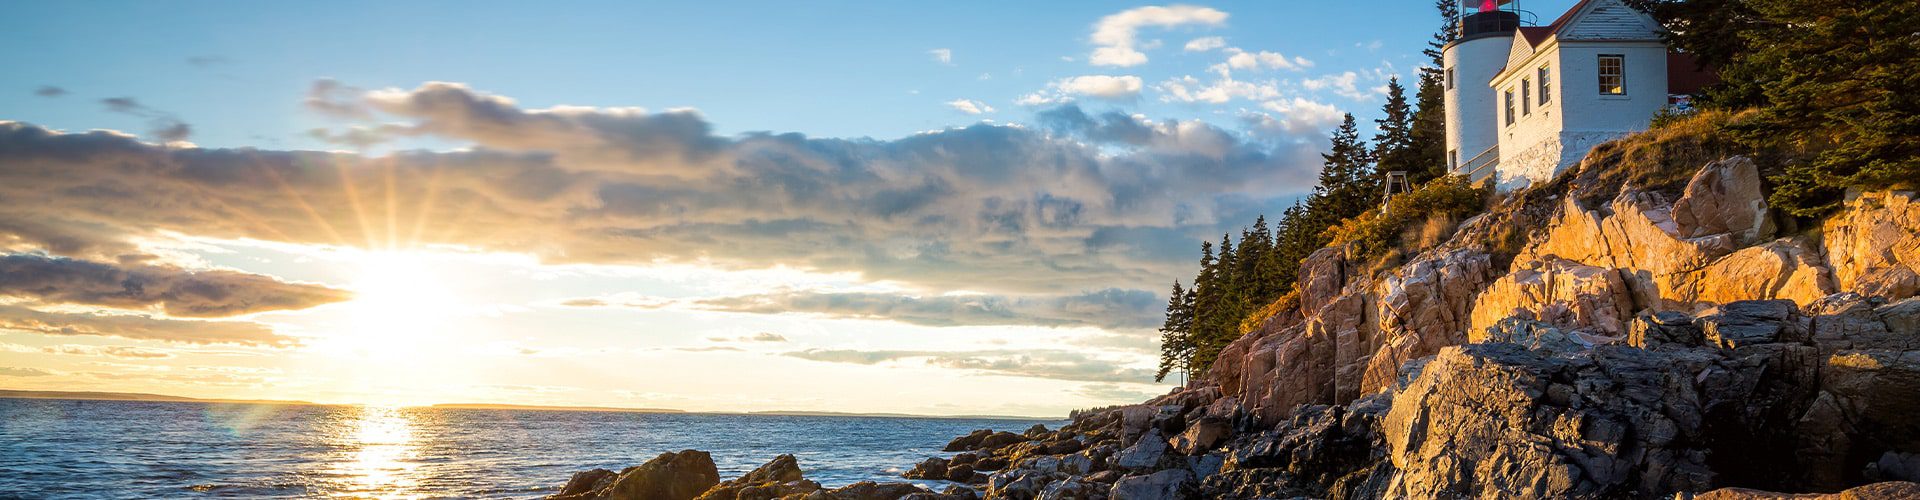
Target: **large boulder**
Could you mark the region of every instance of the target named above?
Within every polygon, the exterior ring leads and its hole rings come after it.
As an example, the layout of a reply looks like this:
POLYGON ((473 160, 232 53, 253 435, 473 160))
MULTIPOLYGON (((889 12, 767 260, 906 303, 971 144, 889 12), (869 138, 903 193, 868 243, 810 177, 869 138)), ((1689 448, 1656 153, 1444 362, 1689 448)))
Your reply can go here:
POLYGON ((695 450, 664 453, 638 466, 626 468, 609 481, 603 475, 590 471, 586 474, 599 477, 592 482, 601 486, 590 491, 567 493, 575 490, 574 482, 586 480, 577 474, 561 494, 549 498, 569 500, 578 499, 611 500, 693 500, 719 483, 718 472, 708 453, 695 450))
POLYGON ((1358 349, 1373 347, 1370 351, 1356 354, 1358 359, 1344 364, 1336 375, 1339 380, 1354 380, 1352 370, 1345 368, 1364 362, 1364 373, 1356 390, 1340 391, 1336 400, 1316 402, 1326 404, 1344 404, 1363 395, 1373 393, 1394 384, 1401 366, 1410 360, 1434 355, 1441 348, 1466 342, 1475 297, 1494 280, 1492 260, 1487 253, 1456 249, 1410 263, 1384 279, 1378 289, 1376 338, 1348 342, 1358 349))
POLYGON ((1636 308, 1631 289, 1619 270, 1586 265, 1550 256, 1543 261, 1536 261, 1494 281, 1475 301, 1468 338, 1475 341, 1484 339, 1488 329, 1511 317, 1542 322, 1564 329, 1583 331, 1602 336, 1622 336, 1636 308))
POLYGON ((1195 481, 1193 473, 1184 469, 1170 469, 1147 475, 1127 476, 1115 482, 1109 491, 1108 497, 1112 500, 1176 500, 1196 498, 1195 481))
POLYGON ((794 456, 783 454, 738 478, 722 482, 699 496, 698 500, 765 500, 795 494, 806 494, 820 489, 820 484, 805 479, 803 471, 794 456))
POLYGON ((1737 245, 1749 245, 1769 238, 1774 229, 1770 218, 1758 168, 1751 160, 1743 156, 1737 156, 1707 165, 1695 173, 1671 209, 1677 235, 1683 238, 1696 238, 1729 233, 1737 245))
POLYGON ((1676 300, 1701 307, 1739 300, 1787 299, 1799 303, 1810 303, 1837 291, 1830 271, 1821 260, 1820 253, 1802 239, 1787 238, 1741 249, 1716 261, 1674 291, 1676 300))
POLYGON ((1832 269, 1838 290, 1891 299, 1911 297, 1920 292, 1920 228, 1920 201, 1913 192, 1876 192, 1872 193, 1851 193, 1839 212, 1825 221, 1822 230, 1827 259, 1832 269))
POLYGON ((1780 493, 1744 488, 1724 488, 1703 493, 1692 497, 1695 500, 1902 500, 1920 498, 1920 485, 1912 482, 1897 481, 1877 483, 1856 487, 1832 494, 1809 493, 1805 494, 1780 493))

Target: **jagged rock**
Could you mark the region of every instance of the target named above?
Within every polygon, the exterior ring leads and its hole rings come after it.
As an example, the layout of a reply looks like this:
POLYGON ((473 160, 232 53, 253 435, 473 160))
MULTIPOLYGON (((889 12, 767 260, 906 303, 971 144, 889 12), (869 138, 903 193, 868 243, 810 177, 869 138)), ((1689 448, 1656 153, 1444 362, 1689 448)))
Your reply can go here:
POLYGON ((782 497, 787 495, 810 493, 821 488, 819 484, 812 481, 805 480, 803 472, 794 455, 780 455, 769 462, 735 479, 722 482, 699 496, 698 500, 762 500, 782 497))
POLYGON ((1783 342, 1802 342, 1808 339, 1799 322, 1798 307, 1791 301, 1783 300, 1741 301, 1728 303, 1707 311, 1695 321, 1708 344, 1730 349, 1756 344, 1783 342))
POLYGON ((1884 299, 1847 293, 1830 296, 1807 306, 1807 313, 1812 316, 1810 324, 1812 342, 1826 355, 1838 350, 1859 349, 1884 349, 1900 351, 1920 350, 1920 321, 1920 298, 1911 298, 1888 305, 1884 299))
POLYGON ((1815 486, 1830 489, 1846 485, 1859 476, 1869 463, 1877 461, 1886 451, 1920 452, 1920 401, 1920 352, 1879 349, 1838 350, 1828 357, 1821 373, 1818 397, 1799 423, 1800 446, 1796 451, 1808 464, 1806 481, 1815 486))
POLYGON ((1518 318, 1543 322, 1565 330, 1581 330, 1608 337, 1623 336, 1626 332, 1626 325, 1636 309, 1630 288, 1619 270, 1590 266, 1551 256, 1497 279, 1479 295, 1473 308, 1471 328, 1468 332, 1469 341, 1481 341, 1488 329, 1509 318, 1518 318))
POLYGON ((1168 448, 1168 443, 1158 428, 1149 430, 1132 445, 1114 455, 1113 459, 1114 467, 1131 470, 1145 470, 1157 467, 1168 448))
POLYGON ((1205 417, 1192 424, 1182 433, 1173 439, 1172 446, 1179 453, 1186 455, 1197 455, 1211 449, 1227 436, 1231 430, 1228 421, 1211 417, 1205 417))
POLYGON ((1638 315, 1630 326, 1627 341, 1628 345, 1646 349, 1653 349, 1669 345, 1684 347, 1697 347, 1703 344, 1703 335, 1695 325, 1691 316, 1677 311, 1661 311, 1657 312, 1644 312, 1638 315))
POLYGON ((907 495, 928 492, 918 486, 908 483, 878 483, 871 481, 861 481, 850 485, 831 490, 831 495, 838 500, 897 500, 907 495))
POLYGON ((1384 279, 1378 289, 1376 339, 1344 342, 1337 358, 1341 364, 1335 375, 1338 380, 1353 380, 1353 366, 1363 367, 1364 373, 1356 390, 1337 391, 1335 400, 1316 402, 1324 404, 1344 403, 1394 384, 1401 365, 1411 360, 1433 355, 1443 347, 1466 342, 1475 298, 1494 280, 1490 255, 1479 251, 1454 250, 1408 264, 1384 279))
POLYGON ((1484 342, 1511 343, 1533 350, 1555 353, 1570 353, 1592 348, 1598 343, 1577 332, 1564 331, 1546 323, 1516 318, 1510 318, 1486 329, 1484 342))
POLYGON ((1769 216, 1758 167, 1749 158, 1737 156, 1709 164, 1696 172, 1672 207, 1672 217, 1679 237, 1687 238, 1705 237, 1720 234, 1731 234, 1737 245, 1750 245, 1770 237, 1774 227, 1769 216))
POLYGON ((1920 481, 1920 454, 1890 451, 1883 454, 1871 467, 1867 474, 1868 479, 1885 481, 1889 480, 1908 481, 1920 481))
POLYGON ((551 496, 551 498, 581 498, 591 492, 606 488, 618 474, 606 469, 594 469, 574 474, 563 487, 560 493, 551 496))
POLYGON ((1148 475, 1134 476, 1127 476, 1116 481, 1109 492, 1109 497, 1113 500, 1167 500, 1195 498, 1195 478, 1191 472, 1183 469, 1170 469, 1148 475))
POLYGON ((968 464, 960 464, 947 467, 944 479, 955 482, 959 482, 963 483, 972 481, 976 474, 972 466, 968 464))
POLYGON ((1920 203, 1914 192, 1875 192, 1871 193, 1851 193, 1839 212, 1825 221, 1822 230, 1825 253, 1839 290, 1892 299, 1902 299, 1920 293, 1920 229, 1920 203))
POLYGON ((1347 281, 1346 270, 1347 263, 1344 258, 1342 249, 1329 247, 1320 249, 1311 253, 1302 261, 1298 279, 1302 311, 1317 311, 1341 293, 1347 281))
POLYGON ((1734 236, 1727 233, 1684 238, 1671 216, 1670 207, 1657 193, 1623 191, 1602 211, 1585 210, 1570 196, 1562 205, 1542 238, 1537 239, 1516 258, 1516 262, 1545 261, 1549 257, 1557 257, 1588 266, 1618 270, 1633 294, 1633 304, 1659 309, 1688 309, 1690 304, 1677 298, 1690 289, 1699 272, 1714 262, 1738 249, 1734 236))
POLYGON ((971 465, 977 471, 996 471, 1004 469, 1009 465, 1008 461, 1005 457, 993 456, 989 456, 980 458, 971 465))
POLYGON ((988 429, 981 429, 964 436, 958 437, 949 442, 943 449, 943 451, 964 451, 978 448, 982 441, 994 433, 988 429))
POLYGON ((1909 482, 1882 482, 1853 488, 1834 494, 1800 494, 1778 493, 1742 488, 1728 488, 1715 490, 1693 496, 1693 500, 1899 500, 1920 498, 1920 484, 1909 482))
POLYGON ((949 468, 949 460, 935 457, 926 459, 901 475, 909 479, 947 479, 949 468))
POLYGON ((575 489, 572 480, 563 490, 563 494, 550 497, 555 499, 638 500, 692 500, 719 483, 718 472, 708 453, 694 450, 685 450, 675 453, 664 453, 640 465, 625 469, 609 481, 602 480, 605 476, 592 471, 575 476, 575 480, 582 480, 582 474, 598 478, 590 482, 605 486, 569 495, 564 493, 575 489))
POLYGON ((985 450, 997 450, 1015 444, 1026 442, 1027 438, 1021 435, 1003 431, 990 434, 979 441, 976 449, 985 450))
POLYGON ((1830 270, 1819 260, 1819 252, 1800 239, 1788 238, 1742 249, 1716 261, 1688 281, 1683 289, 1675 290, 1674 300, 1699 305, 1709 305, 1740 300, 1788 299, 1800 303, 1809 303, 1836 292, 1830 270))

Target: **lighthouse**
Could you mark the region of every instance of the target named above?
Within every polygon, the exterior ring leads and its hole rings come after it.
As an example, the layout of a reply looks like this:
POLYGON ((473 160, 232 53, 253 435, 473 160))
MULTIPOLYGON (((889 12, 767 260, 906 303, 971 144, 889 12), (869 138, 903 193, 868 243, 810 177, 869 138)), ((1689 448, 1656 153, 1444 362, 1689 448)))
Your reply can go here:
POLYGON ((1467 176, 1474 182, 1482 181, 1493 175, 1498 161, 1498 123, 1486 115, 1497 108, 1496 91, 1487 84, 1505 68, 1515 35, 1521 25, 1523 12, 1519 10, 1515 0, 1458 0, 1462 2, 1457 27, 1457 38, 1443 48, 1443 79, 1446 128, 1447 165, 1452 172, 1467 176))

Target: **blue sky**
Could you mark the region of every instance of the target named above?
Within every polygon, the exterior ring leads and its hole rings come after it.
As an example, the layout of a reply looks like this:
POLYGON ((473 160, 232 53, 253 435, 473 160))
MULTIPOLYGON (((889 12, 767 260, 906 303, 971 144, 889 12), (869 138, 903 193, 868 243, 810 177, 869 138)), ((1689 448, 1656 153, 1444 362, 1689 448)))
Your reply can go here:
MULTIPOLYGON (((62 128, 141 129, 142 119, 106 112, 96 100, 127 95, 195 126, 194 142, 209 146, 321 147, 301 134, 320 123, 299 109, 299 98, 315 78, 332 78, 366 88, 411 87, 426 81, 456 81, 517 99, 527 106, 577 105, 699 108, 725 133, 759 130, 804 133, 814 136, 888 138, 975 121, 943 104, 956 99, 979 100, 1000 111, 982 117, 1004 121, 1025 121, 1029 113, 1012 101, 1059 78, 1088 74, 1138 75, 1149 85, 1184 75, 1203 76, 1219 53, 1184 53, 1181 46, 1195 37, 1219 36, 1232 46, 1313 60, 1311 70, 1252 76, 1302 79, 1353 71, 1366 75, 1384 68, 1405 76, 1422 60, 1418 52, 1435 26, 1433 10, 1425 2, 1375 0, 1327 2, 1233 2, 1206 4, 1231 15, 1220 27, 1197 25, 1142 30, 1141 39, 1163 42, 1148 64, 1125 69, 1087 64, 1093 22, 1129 6, 1110 2, 779 2, 765 3, 561 2, 11 2, 0 26, 9 40, 1 49, 0 106, 13 119, 62 128), (44 84, 72 91, 62 99, 39 98, 31 92, 44 84), (950 49, 951 64, 938 63, 928 52, 950 49)), ((1096 104, 1160 118, 1218 118, 1246 103, 1223 106, 1161 102, 1150 89, 1139 100, 1096 104)), ((1374 105, 1322 92, 1307 96, 1365 117, 1377 115, 1374 105)), ((1565 0, 1528 7, 1556 13, 1565 0)))
MULTIPOLYGON (((0 387, 389 404, 460 402, 656 407, 728 411, 767 409, 1040 415, 1144 399, 1168 388, 1150 381, 1167 285, 1192 276, 1200 243, 1280 210, 1311 189, 1327 133, 1343 111, 1374 119, 1387 77, 1413 77, 1437 20, 1429 4, 1403 0, 1166 5, 1069 2, 675 4, 612 2, 8 2, 0 34, 0 273, 0 387)), ((1563 0, 1528 5, 1545 14, 1571 5, 1563 0)))

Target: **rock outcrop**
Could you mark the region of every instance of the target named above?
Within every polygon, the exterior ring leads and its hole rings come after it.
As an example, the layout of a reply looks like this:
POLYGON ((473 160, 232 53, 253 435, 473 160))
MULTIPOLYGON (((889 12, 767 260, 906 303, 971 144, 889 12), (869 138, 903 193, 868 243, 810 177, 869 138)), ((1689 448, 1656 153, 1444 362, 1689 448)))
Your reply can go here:
POLYGON ((819 483, 806 479, 794 455, 782 455, 738 478, 721 482, 710 455, 702 451, 687 450, 676 453, 665 453, 654 459, 616 474, 602 468, 575 474, 556 495, 547 496, 549 500, 818 500, 970 500, 978 497, 970 488, 956 488, 937 494, 913 484, 863 481, 835 489, 825 489, 819 483))
POLYGON ((1904 298, 1920 293, 1920 201, 1913 192, 1852 193, 1839 213, 1827 219, 1821 228, 1826 256, 1840 291, 1890 298, 1904 298))
POLYGON ((692 500, 719 483, 718 472, 708 453, 694 450, 664 453, 638 466, 630 467, 616 474, 602 468, 577 474, 562 488, 562 493, 548 498, 568 500, 616 500, 633 499, 692 500))

